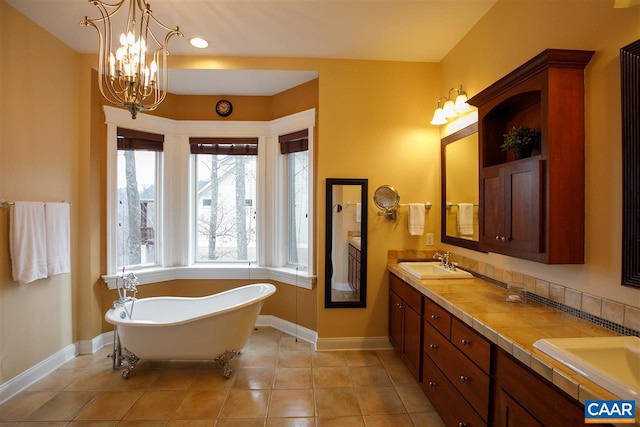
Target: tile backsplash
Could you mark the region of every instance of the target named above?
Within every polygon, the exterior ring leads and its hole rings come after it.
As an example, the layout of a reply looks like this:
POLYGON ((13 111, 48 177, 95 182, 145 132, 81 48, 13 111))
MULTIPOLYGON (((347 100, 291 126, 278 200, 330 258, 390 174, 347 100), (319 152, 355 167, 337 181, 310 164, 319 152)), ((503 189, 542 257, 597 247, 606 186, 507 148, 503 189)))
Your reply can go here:
MULTIPOLYGON (((525 289, 527 298, 561 310, 624 335, 631 335, 640 336, 640 308, 628 305, 586 293, 555 283, 513 271, 505 270, 477 260, 451 253, 451 261, 458 263, 459 267, 472 273, 476 276, 504 288, 510 285, 516 285, 525 289)), ((404 260, 432 259, 435 250, 389 250, 388 255, 388 262, 396 262, 404 260)))

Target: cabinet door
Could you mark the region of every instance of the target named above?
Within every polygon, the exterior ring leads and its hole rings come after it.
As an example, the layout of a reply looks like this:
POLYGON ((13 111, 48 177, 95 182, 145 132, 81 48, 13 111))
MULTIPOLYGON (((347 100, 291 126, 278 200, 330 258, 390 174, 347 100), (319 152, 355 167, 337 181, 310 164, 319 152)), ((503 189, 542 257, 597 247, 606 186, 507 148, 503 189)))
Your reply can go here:
POLYGON ((543 226, 544 222, 543 211, 543 202, 544 188, 542 184, 543 174, 543 163, 539 158, 508 163, 502 165, 489 167, 482 170, 481 184, 481 201, 480 243, 482 249, 510 255, 521 254, 527 252, 537 254, 543 251, 543 226))
POLYGON ((497 390, 497 401, 496 403, 498 415, 496 418, 496 427, 542 427, 544 426, 532 415, 502 390, 497 390))
MULTIPOLYGON (((509 402, 517 403, 524 411, 537 419, 540 424, 549 427, 577 427, 584 426, 584 406, 563 392, 533 371, 514 359, 503 350, 499 348, 495 357, 494 398, 495 403, 493 406, 495 426, 504 426, 536 425, 538 424, 513 424, 507 421, 524 415, 509 402), (512 413, 506 411, 508 407, 514 408, 512 413), (507 394, 509 399, 504 400, 507 394)), ((594 427, 603 424, 589 424, 594 427)))
POLYGON ((403 307, 402 300, 392 291, 390 291, 389 296, 389 339, 398 354, 402 355, 403 325, 403 307))
POLYGON ((481 208, 480 223, 480 244, 486 247, 500 247, 503 245, 499 237, 504 235, 504 220, 503 209, 504 205, 503 196, 503 176, 501 167, 490 167, 482 169, 481 180, 480 203, 481 208))
POLYGON ((404 308, 404 344, 403 353, 405 362, 408 368, 415 378, 418 380, 420 379, 420 367, 422 347, 421 344, 422 328, 421 330, 422 320, 420 315, 407 305, 404 308))
POLYGON ((542 252, 542 226, 543 220, 541 207, 542 203, 543 187, 541 182, 542 178, 542 161, 538 160, 513 163, 504 168, 505 178, 505 190, 504 194, 505 206, 505 238, 509 248, 531 252, 542 252))

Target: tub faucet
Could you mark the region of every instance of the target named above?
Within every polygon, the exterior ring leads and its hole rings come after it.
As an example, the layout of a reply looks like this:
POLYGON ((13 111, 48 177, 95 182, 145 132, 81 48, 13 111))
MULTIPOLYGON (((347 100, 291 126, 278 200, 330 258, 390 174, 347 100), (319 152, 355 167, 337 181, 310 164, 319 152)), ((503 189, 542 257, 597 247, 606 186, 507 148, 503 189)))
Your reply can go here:
POLYGON ((135 303, 137 292, 137 286, 139 283, 138 279, 132 272, 127 275, 123 275, 116 278, 116 285, 119 297, 120 300, 114 301, 114 309, 122 308, 124 310, 122 315, 129 317, 130 320, 133 312, 133 304, 135 303), (128 302, 132 302, 130 309, 128 312, 125 304, 128 302), (127 295, 130 291, 133 295, 127 295))

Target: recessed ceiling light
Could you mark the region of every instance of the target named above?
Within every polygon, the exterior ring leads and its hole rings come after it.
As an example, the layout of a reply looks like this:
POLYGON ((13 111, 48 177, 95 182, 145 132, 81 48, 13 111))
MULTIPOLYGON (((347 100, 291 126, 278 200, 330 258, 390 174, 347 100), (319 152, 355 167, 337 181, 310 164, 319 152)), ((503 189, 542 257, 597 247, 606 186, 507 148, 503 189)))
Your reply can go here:
POLYGON ((205 40, 201 38, 195 37, 190 39, 190 44, 195 47, 198 48, 204 49, 204 48, 208 47, 209 43, 205 40))

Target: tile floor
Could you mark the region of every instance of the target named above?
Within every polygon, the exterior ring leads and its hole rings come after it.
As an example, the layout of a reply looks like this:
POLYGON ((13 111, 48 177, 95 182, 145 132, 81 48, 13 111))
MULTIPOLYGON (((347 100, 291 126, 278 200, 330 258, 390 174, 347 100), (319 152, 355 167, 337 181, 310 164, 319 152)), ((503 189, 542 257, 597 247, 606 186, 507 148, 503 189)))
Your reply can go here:
POLYGON ((106 357, 111 348, 106 348, 93 355, 81 355, 0 406, 0 426, 29 426, 33 427, 84 426, 99 427, 122 426, 150 427, 165 426, 327 427, 376 426, 421 427, 444 426, 441 420, 403 364, 393 351, 314 352, 310 344, 269 327, 255 330, 242 354, 233 361, 234 373, 230 379, 225 379, 218 364, 211 362, 167 362, 141 361, 127 380, 122 379, 119 372, 111 372, 111 360, 106 357))

